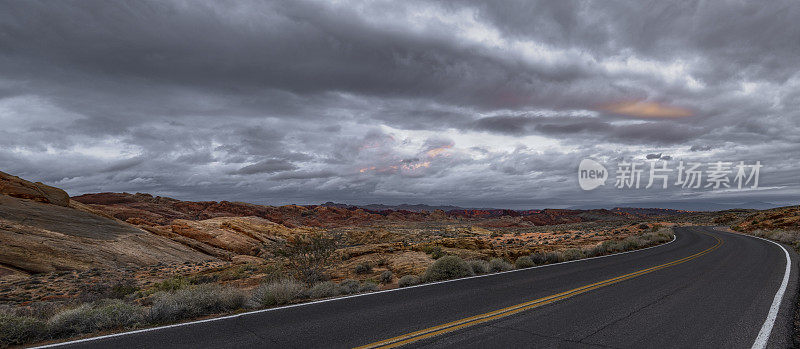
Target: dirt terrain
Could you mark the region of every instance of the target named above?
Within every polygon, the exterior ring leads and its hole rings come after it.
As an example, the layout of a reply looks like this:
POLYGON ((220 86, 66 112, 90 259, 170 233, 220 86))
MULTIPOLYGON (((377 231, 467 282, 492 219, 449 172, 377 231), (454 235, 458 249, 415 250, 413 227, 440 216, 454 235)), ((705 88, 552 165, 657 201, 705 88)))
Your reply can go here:
POLYGON ((379 287, 396 287, 400 276, 421 274, 441 255, 455 255, 467 260, 486 260, 498 258, 508 261, 537 252, 589 248, 610 240, 619 240, 674 224, 666 220, 689 214, 681 211, 644 209, 583 210, 450 210, 416 211, 383 209, 379 211, 342 205, 268 206, 234 202, 190 202, 146 194, 106 193, 82 195, 71 199, 59 190, 2 173, 0 180, 0 242, 4 247, 0 257, 0 305, 56 308, 103 297, 130 297, 132 292, 145 293, 171 282, 186 283, 212 282, 249 290, 268 279, 292 276, 291 261, 281 252, 305 237, 317 234, 336 242, 331 256, 321 267, 324 278, 335 281, 350 279, 378 282, 389 271, 392 276, 379 287))

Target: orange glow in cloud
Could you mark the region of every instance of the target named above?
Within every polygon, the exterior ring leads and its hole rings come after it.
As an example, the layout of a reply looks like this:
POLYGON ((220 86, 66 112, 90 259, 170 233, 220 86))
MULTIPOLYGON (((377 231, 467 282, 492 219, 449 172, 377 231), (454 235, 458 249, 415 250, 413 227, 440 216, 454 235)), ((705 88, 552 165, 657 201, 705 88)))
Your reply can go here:
POLYGON ((637 101, 635 102, 624 102, 607 104, 601 107, 602 110, 617 114, 642 118, 677 118, 693 116, 694 115, 692 111, 686 108, 671 106, 656 102, 637 101))
POLYGON ((452 148, 452 145, 447 145, 441 147, 435 148, 427 151, 426 154, 429 158, 434 158, 438 156, 443 155, 447 156, 450 154, 446 154, 446 151, 451 148, 452 148))
MULTIPOLYGON (((412 174, 420 170, 430 167, 434 159, 441 157, 448 157, 452 155, 448 152, 454 147, 450 144, 424 151, 424 159, 421 160, 417 158, 400 161, 400 163, 395 165, 373 166, 364 167, 358 169, 358 173, 366 173, 370 172, 375 173, 397 173, 412 174)), ((395 161, 390 160, 386 162, 391 163, 395 161)))
POLYGON ((430 166, 430 161, 420 163, 404 164, 402 165, 402 169, 411 171, 422 168, 426 168, 430 166))

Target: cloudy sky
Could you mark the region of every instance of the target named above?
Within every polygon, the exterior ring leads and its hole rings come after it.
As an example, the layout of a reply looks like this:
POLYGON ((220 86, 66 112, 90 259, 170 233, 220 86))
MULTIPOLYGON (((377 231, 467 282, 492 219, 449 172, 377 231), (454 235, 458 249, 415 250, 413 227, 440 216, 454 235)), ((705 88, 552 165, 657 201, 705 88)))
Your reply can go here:
POLYGON ((189 200, 235 200, 269 204, 337 202, 454 204, 469 207, 556 207, 637 202, 701 200, 712 202, 751 200, 790 203, 800 196, 800 23, 800 7, 795 2, 689 1, 678 3, 663 1, 509 1, 493 8, 482 1, 281 1, 277 2, 105 1, 5 1, 0 6, 0 171, 64 188, 72 195, 105 191, 145 192, 189 200), (648 154, 660 154, 672 168, 680 161, 762 161, 759 190, 613 189, 615 168, 620 160, 646 162, 648 154), (577 166, 584 157, 604 163, 611 173, 606 185, 587 193, 578 187, 577 166))

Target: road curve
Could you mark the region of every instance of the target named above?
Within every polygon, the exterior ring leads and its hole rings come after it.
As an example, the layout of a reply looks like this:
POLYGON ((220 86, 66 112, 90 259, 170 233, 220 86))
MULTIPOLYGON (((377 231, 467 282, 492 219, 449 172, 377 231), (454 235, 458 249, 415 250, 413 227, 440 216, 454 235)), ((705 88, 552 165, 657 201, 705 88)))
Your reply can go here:
POLYGON ((646 347, 751 348, 760 334, 766 347, 782 348, 791 346, 791 321, 797 289, 797 259, 794 251, 771 242, 747 236, 719 231, 709 227, 676 228, 677 240, 666 245, 629 253, 392 291, 244 314, 232 317, 66 343, 58 347, 81 348, 228 348, 253 347, 338 348, 372 345, 419 347, 557 347, 561 348, 646 347), (791 274, 784 284, 787 252, 791 260, 791 274), (762 329, 770 327, 766 335, 762 329))

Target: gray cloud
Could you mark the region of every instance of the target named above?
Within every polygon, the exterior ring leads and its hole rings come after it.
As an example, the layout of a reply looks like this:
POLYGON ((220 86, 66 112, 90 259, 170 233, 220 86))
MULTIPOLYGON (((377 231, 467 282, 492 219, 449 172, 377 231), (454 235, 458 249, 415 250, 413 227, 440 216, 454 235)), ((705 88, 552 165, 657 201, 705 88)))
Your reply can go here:
POLYGON ((499 5, 473 1, 415 1, 401 2, 246 1, 224 6, 214 2, 142 1, 129 4, 117 1, 7 2, 0 5, 0 170, 63 187, 72 194, 100 191, 145 191, 187 199, 226 199, 276 203, 311 203, 331 200, 358 203, 426 202, 481 206, 555 206, 614 197, 620 202, 659 197, 683 198, 694 194, 674 190, 661 194, 600 190, 584 194, 574 182, 574 170, 581 158, 636 159, 648 152, 670 154, 661 160, 759 160, 771 167, 764 181, 787 192, 798 192, 800 81, 795 62, 800 53, 798 7, 787 1, 768 3, 691 2, 678 5, 655 1, 631 3, 612 1, 509 1, 499 5), (678 109, 684 116, 664 117, 678 109))
POLYGON ((289 162, 284 160, 274 159, 267 159, 254 164, 245 166, 237 170, 231 172, 232 174, 247 175, 257 174, 264 173, 273 173, 283 171, 295 170, 299 167, 289 162))

